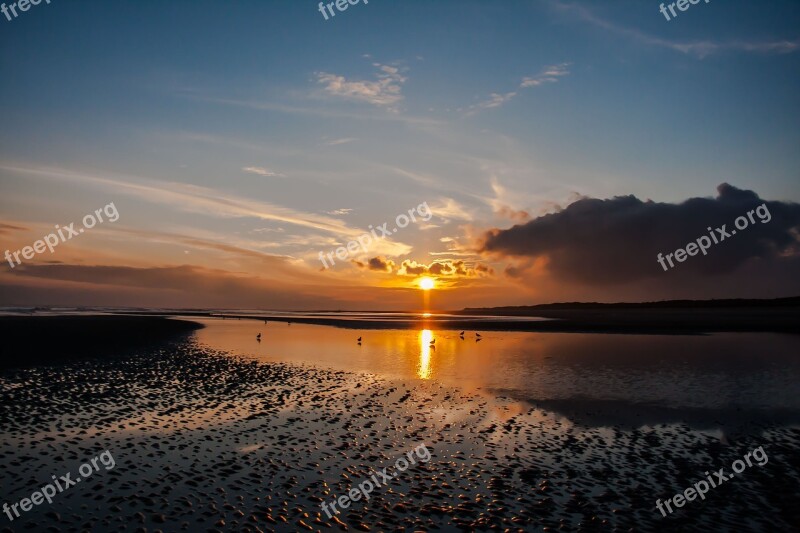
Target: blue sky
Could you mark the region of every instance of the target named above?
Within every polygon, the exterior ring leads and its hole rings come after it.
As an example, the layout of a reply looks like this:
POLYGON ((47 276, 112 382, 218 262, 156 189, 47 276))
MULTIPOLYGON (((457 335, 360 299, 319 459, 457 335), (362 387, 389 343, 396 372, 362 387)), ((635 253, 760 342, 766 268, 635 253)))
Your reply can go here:
MULTIPOLYGON (((172 243, 162 234, 231 244, 244 250, 284 258, 319 283, 315 255, 426 200, 438 215, 427 228, 409 227, 379 254, 426 263, 435 258, 482 260, 467 245, 475 233, 515 223, 502 213, 524 211, 536 217, 581 196, 604 198, 628 194, 670 203, 714 194, 721 182, 756 191, 762 198, 799 201, 800 137, 800 6, 793 1, 699 3, 667 23, 655 2, 465 1, 374 0, 356 5, 326 22, 314 2, 298 1, 53 2, 35 6, 10 22, 0 17, 0 215, 24 228, 74 219, 116 198, 123 226, 142 235, 142 244, 97 236, 97 254, 85 264, 178 265, 197 251, 172 243), (281 220, 213 210, 195 199, 200 195, 257 202, 259 212, 279 213, 281 220), (315 227, 330 218, 345 229, 343 234, 315 227), (181 197, 143 193, 163 186, 181 197)), ((257 274, 249 263, 205 253, 191 265, 257 274)), ((372 282, 369 272, 330 272, 339 281, 372 282)))

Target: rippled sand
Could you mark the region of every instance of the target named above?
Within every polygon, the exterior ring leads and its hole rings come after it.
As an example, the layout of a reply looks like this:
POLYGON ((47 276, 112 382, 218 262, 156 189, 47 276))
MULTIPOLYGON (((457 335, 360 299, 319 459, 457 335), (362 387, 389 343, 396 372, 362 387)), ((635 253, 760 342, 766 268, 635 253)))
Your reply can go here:
POLYGON ((718 435, 675 424, 630 429, 579 425, 546 409, 507 398, 491 399, 422 380, 389 381, 374 376, 236 358, 189 342, 113 361, 82 361, 47 367, 4 371, 0 380, 0 465, 3 469, 2 499, 10 504, 28 496, 55 476, 77 471, 79 465, 107 449, 116 460, 115 469, 102 470, 10 523, 3 513, 0 518, 12 531, 288 531, 333 529, 370 531, 489 530, 531 531, 543 528, 573 530, 789 530, 800 525, 796 503, 800 492, 800 429, 769 427, 724 443, 718 435), (665 519, 655 508, 656 498, 666 499, 704 478, 703 471, 725 467, 759 445, 764 447, 770 462, 750 469, 665 519), (331 520, 319 508, 423 442, 433 452, 430 462, 417 464, 331 520))

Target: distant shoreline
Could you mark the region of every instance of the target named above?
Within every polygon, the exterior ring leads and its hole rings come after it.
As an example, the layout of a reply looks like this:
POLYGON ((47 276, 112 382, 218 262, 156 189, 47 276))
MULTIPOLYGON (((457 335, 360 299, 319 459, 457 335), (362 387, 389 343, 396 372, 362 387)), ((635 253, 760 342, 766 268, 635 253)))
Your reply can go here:
MULTIPOLYGON (((468 320, 427 320, 389 321, 325 318, 292 318, 291 322, 332 326, 351 329, 422 329, 488 331, 514 331, 570 333, 647 334, 704 334, 718 332, 755 332, 800 333, 800 309, 795 309, 790 312, 755 313, 745 312, 735 314, 699 313, 695 310, 676 309, 666 313, 654 311, 648 312, 639 310, 634 313, 616 313, 612 316, 596 313, 565 310, 537 315, 554 320, 524 322, 496 320, 489 322, 479 322, 468 320)), ((265 320, 287 322, 286 317, 278 317, 243 315, 224 315, 225 318, 265 320)))
POLYGON ((498 315, 515 316, 537 316, 543 310, 580 310, 595 309, 599 310, 636 309, 698 309, 771 308, 800 307, 800 296, 769 299, 722 299, 700 300, 668 300, 645 302, 622 302, 612 303, 590 302, 564 302, 523 306, 507 306, 476 308, 467 308, 454 313, 486 313, 498 315))
POLYGON ((437 319, 435 314, 428 318, 395 319, 391 320, 309 316, 290 316, 265 313, 254 314, 195 312, 189 315, 181 313, 139 312, 134 314, 153 314, 157 316, 198 317, 297 323, 320 325, 349 329, 420 329, 486 331, 522 331, 533 332, 678 335, 705 334, 720 332, 747 332, 800 333, 800 307, 776 308, 700 309, 686 308, 621 310, 610 313, 601 309, 576 309, 540 310, 534 315, 548 320, 528 321, 513 320, 511 315, 504 321, 501 314, 491 321, 465 318, 437 319))

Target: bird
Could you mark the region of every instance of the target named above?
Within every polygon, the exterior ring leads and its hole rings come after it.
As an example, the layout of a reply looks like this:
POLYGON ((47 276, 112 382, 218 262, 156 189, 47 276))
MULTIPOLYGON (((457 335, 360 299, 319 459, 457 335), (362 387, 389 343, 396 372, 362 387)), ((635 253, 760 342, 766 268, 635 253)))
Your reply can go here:
POLYGON ((261 333, 258 333, 256 337, 258 341, 261 341, 261 333))
POLYGON ((479 338, 482 336, 480 334, 476 332, 476 337, 479 338))
POLYGON ((466 331, 461 331, 459 335, 462 336, 464 336, 465 332, 466 331))
POLYGON ((362 337, 358 337, 357 341, 360 342, 362 341, 362 337))
POLYGON ((430 341, 430 343, 431 345, 435 344, 436 340, 437 339, 434 339, 430 341))

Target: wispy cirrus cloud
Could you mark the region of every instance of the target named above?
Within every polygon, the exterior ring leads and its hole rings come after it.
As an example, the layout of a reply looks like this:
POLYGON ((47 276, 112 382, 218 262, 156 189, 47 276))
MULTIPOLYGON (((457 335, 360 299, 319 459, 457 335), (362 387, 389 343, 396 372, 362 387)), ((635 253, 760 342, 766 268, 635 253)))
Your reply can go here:
MULTIPOLYGON (((62 168, 9 165, 0 163, 0 170, 88 184, 123 194, 134 196, 149 203, 165 205, 173 209, 219 218, 247 218, 286 223, 313 231, 327 233, 333 239, 320 239, 312 235, 276 240, 284 244, 302 248, 294 256, 304 259, 315 259, 317 252, 311 246, 342 246, 344 240, 351 240, 366 234, 366 230, 353 227, 339 219, 235 195, 216 189, 189 184, 156 180, 128 175, 111 178, 62 168)), ((394 257, 409 254, 413 249, 411 245, 387 238, 374 241, 369 248, 372 252, 394 257)))
POLYGON ((517 95, 517 92, 509 92, 504 94, 496 93, 492 93, 488 99, 483 102, 470 107, 477 109, 488 109, 492 108, 499 107, 507 102, 517 95))
POLYGON ((554 0, 549 0, 550 5, 560 11, 570 13, 585 22, 633 40, 646 45, 656 46, 695 56, 701 59, 713 54, 728 51, 737 51, 755 53, 790 53, 800 50, 800 39, 767 41, 752 41, 740 40, 724 42, 718 42, 706 40, 694 41, 681 41, 665 39, 648 34, 640 30, 619 25, 608 21, 596 15, 592 11, 581 5, 554 0))
POLYGON ((444 221, 456 220, 469 221, 473 220, 473 215, 461 204, 457 201, 451 198, 442 198, 437 202, 432 204, 430 207, 431 212, 436 216, 446 220, 444 221))
POLYGON ((266 177, 286 177, 285 174, 275 172, 263 167, 252 166, 248 167, 243 167, 242 172, 254 174, 266 177))
POLYGON ((335 146, 343 144, 346 144, 354 141, 358 139, 355 138, 339 138, 341 139, 336 139, 327 141, 323 143, 324 145, 329 146, 335 146))
POLYGON ((339 220, 265 202, 243 198, 206 187, 182 183, 160 181, 132 176, 126 176, 115 179, 61 168, 45 167, 17 166, 0 164, 0 169, 17 173, 87 183, 126 194, 132 195, 149 202, 163 204, 186 211, 224 218, 240 218, 249 217, 257 219, 277 221, 335 234, 340 237, 355 237, 364 232, 348 226, 339 220))
POLYGON ((378 68, 375 81, 365 80, 349 80, 343 76, 325 72, 316 73, 318 83, 324 85, 324 89, 327 94, 340 98, 368 103, 373 105, 390 109, 403 100, 402 86, 408 78, 402 75, 398 67, 375 63, 372 65, 378 68))
POLYGON ((492 176, 490 182, 494 195, 493 197, 486 198, 485 200, 492 208, 495 214, 499 216, 513 221, 522 222, 526 221, 531 217, 526 209, 519 209, 512 206, 520 200, 520 194, 514 191, 510 191, 501 184, 496 176, 492 176))
POLYGON ((444 124, 443 121, 427 117, 411 116, 402 115, 397 113, 359 113, 325 108, 297 106, 278 102, 273 102, 204 96, 189 92, 186 97, 196 101, 228 106, 243 107, 264 112, 274 112, 288 114, 295 114, 335 119, 400 122, 415 125, 431 126, 444 124))
POLYGON ((571 63, 560 63, 562 64, 553 65, 546 68, 534 77, 525 77, 520 85, 520 88, 526 88, 539 86, 548 83, 556 83, 560 78, 569 74, 568 67, 571 63))
POLYGON ((327 211, 326 214, 336 216, 346 215, 352 212, 354 210, 351 208, 342 208, 334 210, 330 211, 327 211))
POLYGON ((545 84, 558 82, 560 78, 569 75, 568 67, 571 63, 562 63, 545 67, 538 75, 523 78, 517 90, 504 93, 491 93, 489 98, 477 104, 469 106, 466 115, 472 115, 483 109, 488 109, 500 107, 518 95, 520 89, 526 89, 541 86, 545 84))

